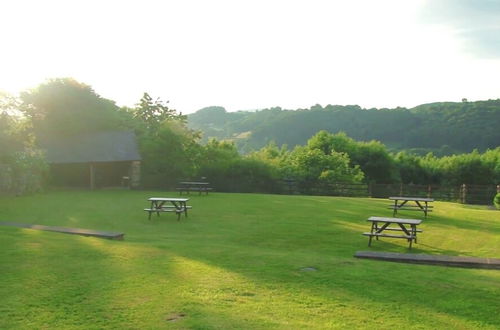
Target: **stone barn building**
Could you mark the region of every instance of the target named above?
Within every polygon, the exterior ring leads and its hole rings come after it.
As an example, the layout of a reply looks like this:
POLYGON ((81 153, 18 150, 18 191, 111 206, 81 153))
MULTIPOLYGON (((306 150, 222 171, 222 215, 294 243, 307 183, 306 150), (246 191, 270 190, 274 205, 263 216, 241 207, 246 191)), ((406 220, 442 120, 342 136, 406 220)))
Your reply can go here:
POLYGON ((136 188, 140 185, 140 168, 141 160, 134 132, 128 131, 110 131, 106 132, 96 132, 59 139, 48 140, 41 144, 46 153, 47 160, 50 165, 50 181, 52 185, 59 186, 86 187, 93 189, 105 187, 115 187, 122 186, 136 188))

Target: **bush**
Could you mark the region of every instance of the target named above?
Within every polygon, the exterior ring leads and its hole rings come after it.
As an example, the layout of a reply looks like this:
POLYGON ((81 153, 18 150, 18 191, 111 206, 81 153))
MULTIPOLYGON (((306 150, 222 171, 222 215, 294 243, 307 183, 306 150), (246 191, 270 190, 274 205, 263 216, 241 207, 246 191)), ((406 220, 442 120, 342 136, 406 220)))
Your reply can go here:
POLYGON ((495 206, 499 211, 500 209, 500 193, 497 193, 493 200, 493 202, 495 206))
POLYGON ((7 163, 0 164, 0 191, 20 195, 38 192, 42 191, 45 179, 46 179, 48 171, 48 166, 45 160, 43 153, 38 150, 26 150, 13 153, 7 163))
POLYGON ((203 167, 199 172, 199 176, 207 177, 211 184, 217 191, 232 192, 265 192, 272 193, 279 192, 280 187, 280 183, 274 169, 269 165, 257 160, 241 158, 233 160, 229 163, 221 163, 203 167))

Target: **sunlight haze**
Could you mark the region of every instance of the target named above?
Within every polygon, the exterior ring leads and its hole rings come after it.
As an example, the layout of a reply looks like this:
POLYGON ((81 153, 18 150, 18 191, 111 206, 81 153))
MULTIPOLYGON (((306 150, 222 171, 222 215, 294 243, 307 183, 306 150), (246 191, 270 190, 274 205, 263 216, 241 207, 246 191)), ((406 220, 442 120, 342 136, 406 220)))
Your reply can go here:
POLYGON ((145 92, 170 102, 171 106, 184 113, 191 113, 201 108, 214 105, 223 106, 229 111, 256 109, 278 106, 289 109, 307 108, 315 104, 357 104, 363 107, 411 107, 428 102, 493 99, 500 98, 500 6, 493 1, 423 1, 417 0, 395 1, 157 1, 6 1, 0 3, 3 48, 0 54, 0 89, 13 93, 37 86, 48 78, 72 77, 93 87, 98 94, 121 105, 133 106, 145 92))

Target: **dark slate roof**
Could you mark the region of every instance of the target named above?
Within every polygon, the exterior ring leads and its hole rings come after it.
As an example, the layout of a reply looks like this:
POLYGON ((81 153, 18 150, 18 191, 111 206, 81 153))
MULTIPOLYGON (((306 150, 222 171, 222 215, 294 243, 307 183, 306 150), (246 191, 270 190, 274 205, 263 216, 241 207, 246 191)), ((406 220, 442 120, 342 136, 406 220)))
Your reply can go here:
POLYGON ((134 132, 128 131, 109 131, 107 132, 97 132, 60 139, 54 139, 41 144, 46 153, 47 162, 54 164, 63 163, 78 163, 101 162, 130 161, 141 160, 134 132))

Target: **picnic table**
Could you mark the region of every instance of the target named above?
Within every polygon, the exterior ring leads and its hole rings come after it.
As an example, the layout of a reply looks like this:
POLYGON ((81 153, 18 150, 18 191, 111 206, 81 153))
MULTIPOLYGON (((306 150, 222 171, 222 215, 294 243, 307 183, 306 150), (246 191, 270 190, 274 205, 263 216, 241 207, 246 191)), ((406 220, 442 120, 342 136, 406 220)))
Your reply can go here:
POLYGON ((185 191, 188 195, 191 191, 198 191, 200 196, 202 192, 205 192, 208 196, 208 192, 213 189, 210 187, 208 182, 201 182, 187 181, 178 182, 180 186, 177 189, 182 196, 183 191, 184 193, 185 191))
POLYGON ((191 208, 191 206, 187 206, 186 204, 189 199, 185 198, 169 198, 157 197, 153 197, 148 199, 151 203, 150 208, 146 208, 143 210, 149 212, 148 219, 151 219, 151 214, 156 212, 158 217, 161 212, 176 212, 179 221, 182 213, 187 217, 187 210, 191 208))
POLYGON ((431 198, 413 197, 404 197, 398 196, 400 197, 389 197, 389 200, 393 200, 394 204, 388 207, 393 210, 393 216, 396 216, 398 210, 406 210, 423 211, 426 219, 428 212, 432 212, 433 206, 427 205, 435 200, 431 198), (409 205, 408 202, 413 202, 415 205, 409 205))
POLYGON ((417 232, 422 232, 422 230, 416 228, 420 223, 421 225, 422 220, 416 219, 391 218, 383 217, 377 217, 371 216, 367 221, 371 222, 371 231, 362 234, 369 237, 369 241, 368 246, 371 246, 372 238, 376 236, 376 241, 380 237, 399 238, 408 240, 409 244, 409 248, 411 249, 413 240, 417 244, 417 232), (396 231, 403 232, 399 235, 384 233, 386 231, 396 231), (398 226, 389 227, 394 224, 398 226))

